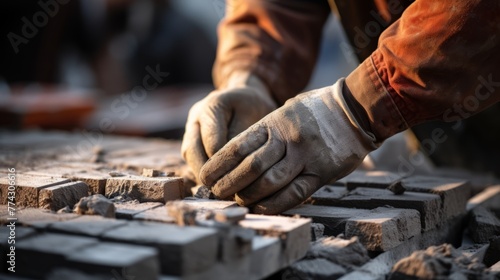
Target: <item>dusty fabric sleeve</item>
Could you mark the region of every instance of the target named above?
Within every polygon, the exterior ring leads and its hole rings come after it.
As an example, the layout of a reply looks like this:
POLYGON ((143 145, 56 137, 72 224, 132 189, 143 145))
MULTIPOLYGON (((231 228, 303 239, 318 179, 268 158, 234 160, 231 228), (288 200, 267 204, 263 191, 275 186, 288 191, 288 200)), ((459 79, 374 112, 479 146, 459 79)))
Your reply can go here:
POLYGON ((241 70, 250 72, 258 76, 270 89, 275 100, 280 104, 299 93, 307 84, 316 61, 322 29, 330 11, 327 1, 283 0, 228 0, 226 6, 226 16, 221 22, 218 29, 219 40, 216 59, 213 70, 214 81, 216 88, 223 87, 232 72, 241 70))
POLYGON ((463 0, 417 0, 403 13, 402 17, 383 32, 380 38, 377 50, 346 78, 346 84, 351 94, 366 112, 372 130, 379 142, 396 133, 414 125, 431 120, 454 121, 468 117, 499 101, 500 97, 500 1, 478 0, 469 1, 463 0))

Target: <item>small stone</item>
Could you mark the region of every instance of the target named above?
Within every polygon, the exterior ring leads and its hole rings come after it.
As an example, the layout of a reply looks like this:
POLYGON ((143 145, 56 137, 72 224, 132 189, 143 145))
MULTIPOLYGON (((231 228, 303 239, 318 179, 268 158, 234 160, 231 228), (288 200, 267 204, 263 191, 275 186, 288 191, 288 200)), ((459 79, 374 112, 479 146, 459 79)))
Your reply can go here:
POLYGON ((328 260, 343 267, 360 266, 370 260, 366 249, 359 241, 357 237, 353 237, 347 240, 337 237, 325 237, 313 242, 305 257, 308 258, 323 258, 328 260))
POLYGON ((214 219, 218 222, 223 223, 236 224, 240 221, 245 219, 246 214, 248 213, 248 209, 244 207, 233 207, 221 210, 215 212, 215 216, 214 219))
POLYGON ((198 186, 196 186, 192 188, 194 195, 192 195, 196 198, 205 199, 214 199, 215 197, 216 196, 212 193, 210 188, 206 186, 202 185, 198 186))
POLYGON ((293 264, 288 268, 285 271, 282 276, 282 279, 290 279, 313 280, 324 280, 337 279, 348 272, 343 267, 322 258, 312 259, 301 260, 293 264))
POLYGON ((110 171, 108 174, 112 177, 121 177, 125 176, 125 174, 117 171, 110 171))
POLYGON ((169 201, 166 205, 168 215, 175 219, 177 224, 181 226, 192 225, 196 225, 196 220, 197 210, 185 203, 181 201, 169 201))
POLYGON ((157 177, 164 176, 165 173, 159 170, 154 169, 144 168, 142 172, 142 176, 149 177, 157 177))
POLYGON ((68 206, 65 206, 65 207, 58 210, 57 212, 58 214, 65 213, 72 213, 72 209, 68 206))
POLYGON ((311 223, 311 232, 313 241, 315 241, 323 237, 324 235, 325 226, 323 224, 319 223, 311 223))
POLYGON ((81 199, 75 206, 75 213, 83 215, 98 215, 109 218, 115 218, 115 207, 113 203, 107 198, 100 194, 89 196, 81 199))
POLYGON ((404 194, 404 193, 406 190, 401 181, 396 181, 388 186, 387 189, 394 193, 395 195, 399 195, 404 194))

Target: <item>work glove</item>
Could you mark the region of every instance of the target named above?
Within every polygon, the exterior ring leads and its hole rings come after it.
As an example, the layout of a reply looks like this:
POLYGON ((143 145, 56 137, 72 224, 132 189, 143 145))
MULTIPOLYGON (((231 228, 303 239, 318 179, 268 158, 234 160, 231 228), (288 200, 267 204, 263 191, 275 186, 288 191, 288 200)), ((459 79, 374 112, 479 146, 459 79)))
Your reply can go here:
POLYGON ((212 92, 206 97, 197 103, 190 109, 181 148, 181 152, 183 157, 191 168, 197 178, 202 165, 232 138, 258 121, 263 117, 275 109, 277 106, 266 86, 256 77, 248 73, 240 72, 236 72, 229 78, 227 83, 223 89, 216 90, 212 92))
POLYGON ((201 169, 200 178, 205 185, 212 186, 212 192, 220 198, 224 199, 234 194, 238 204, 249 207, 256 213, 265 214, 278 214, 301 203, 323 185, 341 178, 353 171, 369 152, 377 148, 373 134, 362 129, 356 117, 351 111, 344 98, 342 91, 345 79, 340 79, 334 85, 298 95, 230 141, 219 151, 213 155, 201 169))

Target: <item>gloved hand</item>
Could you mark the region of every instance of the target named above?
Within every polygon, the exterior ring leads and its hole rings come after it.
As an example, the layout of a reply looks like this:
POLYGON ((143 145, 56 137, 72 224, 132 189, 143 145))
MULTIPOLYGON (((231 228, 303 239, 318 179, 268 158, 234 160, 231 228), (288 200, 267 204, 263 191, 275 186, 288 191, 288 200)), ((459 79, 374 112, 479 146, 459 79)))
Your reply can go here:
POLYGON ((222 89, 213 91, 206 97, 202 100, 198 102, 190 109, 181 148, 182 156, 193 170, 196 177, 198 177, 199 171, 204 163, 221 148, 232 138, 243 131, 269 113, 274 110, 277 106, 266 86, 258 78, 247 73, 237 72, 230 77, 226 86, 222 89))
POLYGON ((303 202, 320 187, 330 182, 341 178, 353 171, 362 161, 366 154, 377 148, 373 134, 364 131, 346 103, 342 90, 344 79, 340 79, 334 85, 302 94, 288 101, 280 108, 267 116, 233 139, 211 157, 201 169, 200 178, 205 185, 212 186, 212 191, 217 197, 224 198, 236 194, 235 198, 238 204, 251 207, 255 213, 268 214, 278 214, 303 202))

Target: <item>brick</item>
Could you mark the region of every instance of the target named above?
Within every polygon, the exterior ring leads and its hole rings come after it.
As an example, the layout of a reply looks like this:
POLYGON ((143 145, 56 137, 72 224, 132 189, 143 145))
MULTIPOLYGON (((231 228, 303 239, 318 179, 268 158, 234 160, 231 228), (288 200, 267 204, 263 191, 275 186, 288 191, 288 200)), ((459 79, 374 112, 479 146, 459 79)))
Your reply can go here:
POLYGON ((42 234, 28 238, 16 243, 16 272, 20 275, 34 277, 38 279, 46 275, 54 267, 63 265, 69 255, 73 252, 98 243, 94 238, 71 236, 56 234, 42 234))
POLYGON ((263 215, 247 214, 245 220, 240 221, 238 225, 255 230, 257 234, 267 236, 280 237, 282 241, 286 260, 294 260, 302 258, 308 250, 311 239, 310 219, 300 218, 294 218, 279 216, 267 216, 263 215))
MULTIPOLYGON (((15 219, 17 218, 16 224, 31 227, 42 230, 47 228, 50 224, 62 221, 73 219, 79 216, 75 214, 66 213, 62 214, 56 214, 49 211, 33 208, 24 208, 16 211, 15 219)), ((12 216, 0 216, 0 224, 4 225, 9 223, 8 217, 9 219, 12 216)))
POLYGON ((492 186, 485 189, 470 199, 467 204, 467 211, 471 210, 477 206, 482 206, 489 209, 496 211, 500 211, 500 185, 495 185, 497 186, 492 186))
POLYGON ((179 177, 168 177, 150 178, 130 175, 129 177, 121 177, 111 178, 107 180, 105 191, 106 198, 112 197, 120 195, 139 200, 141 202, 164 202, 172 200, 181 199, 183 192, 183 179, 179 177))
POLYGON ((407 191, 431 193, 439 195, 442 199, 444 215, 446 219, 452 218, 462 214, 465 212, 467 201, 471 195, 471 188, 467 181, 458 179, 424 176, 412 176, 402 180, 403 185, 407 191))
POLYGON ((134 216, 135 215, 145 211, 148 210, 163 206, 163 204, 158 202, 150 202, 140 203, 136 201, 127 201, 129 202, 118 203, 114 203, 116 210, 116 218, 121 219, 123 219, 132 220, 134 216))
POLYGON ((248 213, 248 209, 244 207, 230 207, 232 208, 228 208, 216 211, 214 219, 218 222, 223 223, 237 224, 239 221, 244 220, 247 213, 248 213))
MULTIPOLYGON (((70 180, 61 178, 51 177, 46 177, 27 175, 20 174, 16 174, 16 196, 15 196, 17 208, 24 207, 38 207, 38 198, 40 190, 45 188, 54 186, 70 182, 70 180)), ((8 182, 7 177, 2 177, 0 180, 0 203, 7 204, 7 194, 9 185, 8 182)))
POLYGON ((391 249, 406 241, 417 234, 421 232, 420 215, 418 211, 411 209, 403 209, 385 208, 381 207, 375 209, 364 215, 348 219, 346 224, 345 235, 348 238, 357 236, 362 244, 370 251, 386 251, 391 249))
POLYGON ((468 228, 469 234, 472 240, 477 243, 487 243, 492 236, 500 235, 500 219, 495 216, 492 212, 481 206, 479 206, 474 208, 471 212, 471 216, 468 224, 468 228))
POLYGON ((342 185, 346 186, 348 190, 352 190, 358 187, 362 187, 379 188, 384 189, 393 183, 403 178, 395 173, 384 171, 360 171, 356 170, 350 174, 335 183, 337 185, 342 185))
POLYGON ((304 217, 311 218, 315 223, 319 223, 324 225, 324 234, 326 235, 335 236, 339 234, 343 234, 345 231, 345 226, 347 219, 363 215, 369 212, 369 210, 361 209, 327 206, 304 204, 298 206, 283 213, 283 215, 291 216, 298 215, 304 217))
POLYGON ((441 198, 437 195, 428 193, 406 192, 401 195, 395 195, 391 192, 387 190, 382 190, 367 188, 358 188, 339 198, 334 192, 328 192, 321 190, 313 194, 312 198, 315 205, 328 205, 342 207, 373 209, 378 207, 382 207, 387 205, 398 208, 406 208, 419 210, 421 217, 422 230, 429 230, 434 228, 444 222, 441 198))
POLYGON ((100 216, 81 216, 74 219, 69 220, 55 223, 49 225, 48 230, 53 232, 69 234, 90 236, 91 237, 100 237, 106 232, 113 229, 123 226, 127 223, 127 221, 104 218, 100 216))
POLYGON ((225 209, 231 207, 238 207, 237 203, 233 201, 218 200, 210 199, 204 199, 192 198, 191 197, 184 199, 183 202, 191 206, 195 209, 200 210, 216 210, 225 209))
POLYGON ((92 272, 94 274, 108 276, 108 279, 137 279, 154 280, 158 279, 160 270, 157 250, 150 247, 102 242, 97 244, 75 251, 67 256, 65 266, 76 270, 92 272))
POLYGON ((312 243, 310 248, 307 253, 305 258, 308 259, 324 258, 334 263, 346 268, 351 268, 365 264, 370 258, 366 249, 359 241, 358 237, 353 237, 349 239, 345 239, 341 237, 324 237, 312 243))
POLYGON ((244 228, 237 226, 227 226, 225 225, 217 227, 219 239, 219 254, 218 258, 223 262, 229 263, 231 261, 242 257, 248 254, 252 251, 252 241, 255 236, 255 231, 251 229, 244 228))
POLYGON ((316 259, 309 259, 301 260, 291 265, 282 275, 282 279, 313 279, 322 280, 337 279, 343 275, 348 271, 341 266, 322 258, 316 259))
POLYGON ((500 253, 499 255, 500 249, 500 236, 496 236, 492 238, 491 237, 489 245, 485 253, 483 261, 484 264, 489 267, 500 261, 500 253))
POLYGON ((133 218, 135 220, 144 221, 148 221, 164 223, 172 224, 175 223, 175 219, 173 217, 169 216, 166 208, 164 207, 157 207, 152 209, 146 210, 144 211, 134 215, 133 218))
POLYGON ((175 275, 187 275, 196 273, 204 270, 215 264, 217 258, 218 240, 216 230, 207 228, 193 227, 181 227, 173 225, 143 222, 130 222, 125 226, 108 231, 103 235, 103 239, 116 242, 124 242, 134 244, 150 246, 158 249, 160 258, 161 273, 175 275))
POLYGON ((88 186, 84 183, 80 181, 70 182, 42 189, 39 191, 38 204, 39 208, 51 210, 56 211, 67 206, 71 208, 82 198, 88 196, 89 192, 88 186))

